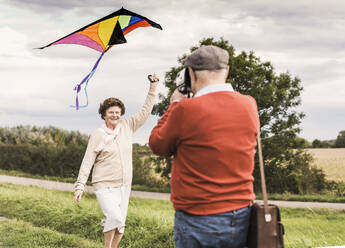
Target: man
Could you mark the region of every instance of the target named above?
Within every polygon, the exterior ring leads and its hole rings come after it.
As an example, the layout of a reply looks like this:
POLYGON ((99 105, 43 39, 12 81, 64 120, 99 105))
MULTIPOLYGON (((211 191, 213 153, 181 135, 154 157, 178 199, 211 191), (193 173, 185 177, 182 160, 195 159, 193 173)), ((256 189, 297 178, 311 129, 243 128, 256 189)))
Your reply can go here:
POLYGON ((170 106, 151 133, 149 144, 153 152, 158 155, 168 157, 174 155, 171 178, 171 198, 175 211, 174 235, 176 247, 180 248, 209 247, 245 247, 246 243, 251 206, 255 196, 253 190, 253 179, 254 157, 256 141, 257 120, 258 116, 256 104, 254 99, 233 91, 232 86, 226 83, 229 70, 229 54, 224 50, 215 46, 202 46, 185 59, 184 66, 188 68, 191 80, 191 89, 194 94, 194 98, 187 98, 176 90, 171 97, 170 106))

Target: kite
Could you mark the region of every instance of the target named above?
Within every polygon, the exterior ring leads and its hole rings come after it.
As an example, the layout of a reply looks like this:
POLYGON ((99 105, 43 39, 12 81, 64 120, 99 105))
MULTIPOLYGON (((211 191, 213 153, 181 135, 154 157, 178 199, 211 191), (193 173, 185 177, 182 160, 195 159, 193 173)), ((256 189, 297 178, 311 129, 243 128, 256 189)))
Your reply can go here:
POLYGON ((133 30, 140 27, 154 27, 162 30, 162 28, 159 24, 152 21, 147 18, 127 10, 122 7, 122 8, 90 24, 83 27, 76 31, 45 46, 38 48, 39 50, 53 45, 64 44, 75 44, 89 47, 101 53, 101 54, 91 71, 80 83, 76 85, 74 89, 76 92, 76 103, 73 107, 77 109, 89 106, 88 105, 88 97, 86 88, 90 79, 95 72, 99 63, 103 56, 113 45, 122 44, 127 42, 124 36, 133 30), (85 84, 84 88, 86 99, 86 105, 79 105, 78 95, 83 84, 85 84))

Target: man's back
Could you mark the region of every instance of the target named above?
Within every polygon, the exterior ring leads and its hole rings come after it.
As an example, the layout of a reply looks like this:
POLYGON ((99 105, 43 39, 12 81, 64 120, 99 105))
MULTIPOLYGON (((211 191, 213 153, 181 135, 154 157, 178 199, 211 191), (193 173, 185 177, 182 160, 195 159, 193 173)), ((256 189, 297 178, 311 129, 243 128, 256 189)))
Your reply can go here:
POLYGON ((231 85, 226 83, 229 76, 230 58, 228 51, 211 45, 198 48, 182 61, 185 68, 183 81, 176 84, 194 93, 194 98, 188 100, 179 86, 170 97, 170 106, 151 133, 149 144, 154 154, 168 157, 174 155, 171 179, 171 199, 175 208, 174 227, 174 240, 177 248, 198 248, 203 247, 232 248, 242 248, 246 246, 247 236, 251 210, 251 204, 255 197, 253 190, 253 180, 254 154, 258 116, 256 104, 253 98, 234 92, 231 85))
POLYGON ((181 101, 170 106, 166 117, 162 118, 164 128, 160 129, 163 125, 158 125, 152 132, 150 140, 151 149, 157 154, 166 155, 168 150, 174 154, 171 181, 171 197, 175 210, 182 210, 189 213, 199 215, 223 213, 247 206, 254 200, 252 171, 254 167, 254 150, 256 143, 257 110, 254 99, 236 92, 220 91, 181 101), (165 138, 164 142, 168 146, 161 146, 157 141, 160 135, 165 138), (169 135, 163 134, 169 131, 169 135), (175 120, 179 120, 178 124, 175 120))

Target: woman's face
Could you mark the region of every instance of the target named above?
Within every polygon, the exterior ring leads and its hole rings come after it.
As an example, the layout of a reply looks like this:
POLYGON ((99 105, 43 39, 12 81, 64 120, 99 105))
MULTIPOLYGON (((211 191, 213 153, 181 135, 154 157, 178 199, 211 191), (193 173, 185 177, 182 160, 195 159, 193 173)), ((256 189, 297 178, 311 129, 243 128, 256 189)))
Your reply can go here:
POLYGON ((104 117, 105 121, 107 127, 115 128, 119 121, 120 121, 121 115, 121 108, 117 106, 112 106, 106 110, 105 115, 104 117))

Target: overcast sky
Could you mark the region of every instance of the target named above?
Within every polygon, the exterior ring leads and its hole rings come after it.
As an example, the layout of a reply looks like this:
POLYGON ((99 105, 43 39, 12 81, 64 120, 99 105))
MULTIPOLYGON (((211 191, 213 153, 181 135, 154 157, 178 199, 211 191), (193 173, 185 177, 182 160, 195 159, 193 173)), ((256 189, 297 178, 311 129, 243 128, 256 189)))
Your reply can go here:
MULTIPOLYGON (((45 126, 53 126, 70 130, 77 130, 88 134, 103 123, 97 112, 99 103, 108 97, 114 96, 123 100, 127 109, 126 118, 141 108, 149 86, 146 78, 147 74, 155 72, 163 79, 166 72, 172 67, 177 65, 177 58, 186 53, 202 39, 208 37, 218 38, 223 37, 233 45, 237 53, 253 50, 263 61, 271 61, 278 73, 287 71, 301 79, 304 88, 300 110, 307 114, 301 125, 303 130, 300 136, 311 141, 316 138, 324 140, 335 139, 340 130, 345 130, 345 14, 345 2, 339 1, 294 0, 285 2, 264 0, 260 1, 204 0, 172 1, 145 0, 124 1, 106 0, 101 1, 87 0, 0 0, 0 126, 32 125, 45 126), (143 28, 137 29, 126 36, 127 43, 113 47, 103 58, 88 87, 89 107, 77 111, 68 106, 74 103, 75 95, 73 88, 91 69, 100 54, 90 48, 74 45, 59 45, 40 50, 33 49, 47 44, 122 7, 145 16, 158 23, 163 27, 163 31, 153 28, 143 28)), ((158 118, 151 116, 148 121, 134 136, 134 142, 146 143, 150 132, 158 118)), ((159 92, 165 93, 164 85, 160 85, 159 92)))

